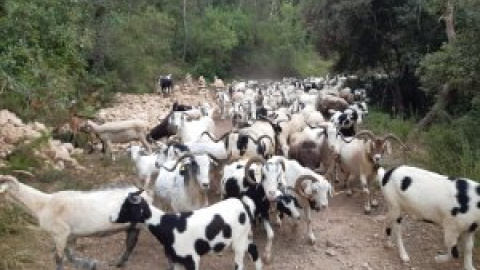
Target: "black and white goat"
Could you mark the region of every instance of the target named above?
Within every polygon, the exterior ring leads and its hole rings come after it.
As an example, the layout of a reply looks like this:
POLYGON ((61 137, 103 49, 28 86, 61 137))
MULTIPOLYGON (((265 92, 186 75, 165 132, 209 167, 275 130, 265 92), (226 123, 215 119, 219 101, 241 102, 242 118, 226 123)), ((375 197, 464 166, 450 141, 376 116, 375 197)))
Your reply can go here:
POLYGON ((120 223, 146 223, 150 231, 159 241, 163 245, 165 254, 170 264, 170 269, 178 270, 181 266, 187 270, 199 270, 200 257, 211 252, 221 252, 231 245, 234 251, 235 269, 244 270, 244 254, 248 251, 254 261, 256 270, 262 270, 262 262, 259 257, 256 245, 249 238, 255 205, 249 198, 245 197, 241 200, 234 198, 222 201, 205 208, 189 212, 167 214, 146 201, 136 193, 132 193, 125 197, 123 205, 117 211, 112 213, 110 217, 111 222, 120 223))
POLYGON ((170 111, 166 116, 160 123, 149 131, 147 135, 147 140, 151 143, 159 140, 163 138, 167 138, 176 134, 178 129, 171 122, 171 116, 176 112, 181 112, 190 110, 194 107, 187 105, 181 104, 177 102, 174 102, 170 111))
POLYGON ((392 246, 390 235, 395 234, 400 257, 403 262, 409 262, 410 258, 404 247, 401 229, 402 220, 405 214, 420 220, 442 226, 444 233, 444 241, 446 249, 446 254, 437 255, 434 260, 439 263, 449 261, 453 258, 459 258, 459 248, 464 250, 464 270, 475 270, 472 259, 472 251, 474 244, 475 233, 480 223, 480 185, 471 179, 444 176, 427 170, 408 166, 400 166, 386 171, 380 167, 377 172, 377 179, 388 206, 386 223, 387 245, 392 246))
MULTIPOLYGON (((261 218, 265 230, 267 234, 267 241, 263 257, 265 262, 268 263, 271 261, 271 250, 274 236, 274 232, 271 225, 269 213, 271 204, 270 200, 266 200, 266 193, 263 186, 265 178, 262 174, 262 166, 255 166, 252 161, 240 160, 224 167, 224 169, 221 186, 222 194, 222 199, 232 198, 240 198, 245 195, 254 201, 256 208, 254 216, 261 218)), ((277 196, 275 200, 276 204, 276 208, 282 216, 287 215, 295 219, 300 219, 300 214, 297 208, 299 206, 298 202, 294 196, 288 195, 277 191, 277 196)), ((274 183, 278 186, 279 182, 275 179, 274 183)))

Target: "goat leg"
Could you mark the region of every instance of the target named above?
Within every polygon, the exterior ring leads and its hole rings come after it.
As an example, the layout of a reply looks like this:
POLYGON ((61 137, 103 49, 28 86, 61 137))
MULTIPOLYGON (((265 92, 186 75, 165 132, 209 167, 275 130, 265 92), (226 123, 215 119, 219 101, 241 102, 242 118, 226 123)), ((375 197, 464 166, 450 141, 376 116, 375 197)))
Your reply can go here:
POLYGON ((87 258, 76 257, 73 251, 73 247, 74 247, 76 243, 76 239, 73 239, 68 242, 68 246, 65 250, 65 256, 69 262, 70 262, 75 265, 75 267, 79 268, 88 269, 96 269, 96 262, 95 260, 85 259, 87 258))
POLYGON ((125 241, 126 247, 124 253, 116 264, 117 267, 123 267, 128 260, 130 255, 137 244, 140 231, 140 229, 130 227, 126 232, 126 243, 125 241))

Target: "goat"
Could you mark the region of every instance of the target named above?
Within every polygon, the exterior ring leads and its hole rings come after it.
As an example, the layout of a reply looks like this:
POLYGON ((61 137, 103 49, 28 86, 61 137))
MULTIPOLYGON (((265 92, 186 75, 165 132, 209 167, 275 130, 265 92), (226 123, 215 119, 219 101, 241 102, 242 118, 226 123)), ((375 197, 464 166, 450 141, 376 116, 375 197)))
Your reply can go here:
POLYGON ((155 192, 164 207, 175 212, 182 211, 189 211, 203 207, 208 206, 208 199, 207 192, 210 186, 210 157, 207 155, 201 155, 195 156, 188 153, 183 155, 177 160, 166 161, 163 165, 160 165, 160 170, 155 183, 155 192))
MULTIPOLYGON (((263 258, 266 263, 271 262, 271 251, 274 235, 269 216, 270 205, 270 201, 265 199, 266 195, 265 189, 263 188, 262 179, 257 180, 255 177, 255 169, 250 168, 248 172, 250 179, 256 179, 254 181, 248 180, 245 174, 246 163, 248 163, 245 159, 231 164, 224 167, 224 172, 222 178, 222 199, 233 198, 240 198, 245 195, 252 199, 256 207, 254 217, 261 217, 264 228, 267 233, 267 244, 266 244, 263 258)), ((296 199, 292 196, 279 193, 276 199, 276 205, 281 215, 286 214, 295 219, 299 219, 300 215, 297 209, 296 199)), ((261 174, 258 178, 264 178, 261 174)), ((261 167, 257 168, 261 170, 261 167)))
POLYGON ((143 121, 137 120, 130 120, 111 122, 99 125, 88 119, 85 124, 85 128, 87 131, 95 133, 101 140, 106 154, 110 157, 113 158, 111 151, 111 143, 126 143, 130 142, 134 140, 140 140, 143 145, 147 150, 149 152, 151 152, 151 148, 146 138, 147 130, 147 123, 143 121))
POLYGON ((171 94, 171 93, 173 89, 173 81, 171 73, 166 76, 160 76, 157 82, 163 95, 171 94))
POLYGON ((235 269, 244 270, 243 258, 247 250, 255 263, 256 270, 262 270, 262 263, 259 257, 256 245, 249 238, 255 205, 249 198, 245 197, 241 200, 233 198, 219 202, 208 207, 191 212, 187 212, 167 214, 146 201, 135 193, 131 193, 125 198, 122 207, 110 215, 111 222, 120 223, 146 223, 150 231, 159 241, 163 245, 165 254, 169 262, 169 269, 177 269, 181 266, 188 270, 199 269, 200 257, 211 252, 221 252, 231 245, 234 251, 235 269))
POLYGON ((397 142, 406 149, 406 147, 400 139, 392 133, 388 134, 383 137, 376 136, 370 131, 365 130, 356 134, 354 138, 348 142, 341 143, 338 150, 338 162, 342 170, 345 174, 344 179, 348 194, 352 194, 352 191, 349 184, 350 176, 353 175, 359 176, 363 192, 365 195, 365 204, 364 209, 366 214, 371 213, 371 205, 375 206, 378 204, 376 200, 372 200, 373 195, 370 194, 369 184, 375 176, 378 165, 385 153, 389 154, 391 151, 388 141, 393 140, 397 142), (366 138, 366 141, 360 138, 366 138))
POLYGON ((435 256, 435 261, 439 263, 449 261, 453 258, 459 258, 459 245, 464 249, 464 270, 475 270, 472 259, 472 251, 474 244, 474 235, 480 222, 480 211, 478 207, 480 198, 480 185, 476 182, 465 178, 449 177, 419 168, 407 166, 400 166, 386 171, 380 167, 377 172, 376 177, 386 201, 388 208, 386 223, 387 245, 392 247, 391 238, 392 233, 396 235, 396 241, 400 257, 403 262, 409 262, 410 258, 403 244, 401 224, 405 213, 415 218, 442 226, 444 235, 444 242, 448 253, 435 256))
POLYGON ((333 194, 333 190, 331 184, 322 176, 309 169, 302 166, 295 160, 291 160, 281 156, 274 156, 267 161, 282 167, 283 171, 286 191, 291 190, 295 191, 294 194, 303 208, 306 216, 308 238, 311 244, 314 244, 316 240, 311 223, 311 208, 317 211, 319 211, 328 205, 328 196, 333 194))
MULTIPOLYGON (((123 254, 116 264, 118 266, 123 266, 127 261, 138 240, 139 230, 135 225, 128 224, 122 225, 110 223, 108 218, 111 212, 119 208, 123 202, 123 198, 130 193, 139 190, 133 186, 94 191, 61 191, 49 194, 40 191, 18 181, 15 177, 7 175, 0 175, 0 193, 5 193, 9 199, 25 208, 30 214, 36 218, 41 228, 49 233, 55 244, 55 259, 57 270, 63 270, 63 261, 65 257, 77 267, 95 269, 97 262, 90 260, 76 257, 72 252, 77 238, 92 236, 103 236, 125 231, 127 232, 126 248, 123 254)), ((147 193, 142 194, 148 201, 153 201, 147 193)))

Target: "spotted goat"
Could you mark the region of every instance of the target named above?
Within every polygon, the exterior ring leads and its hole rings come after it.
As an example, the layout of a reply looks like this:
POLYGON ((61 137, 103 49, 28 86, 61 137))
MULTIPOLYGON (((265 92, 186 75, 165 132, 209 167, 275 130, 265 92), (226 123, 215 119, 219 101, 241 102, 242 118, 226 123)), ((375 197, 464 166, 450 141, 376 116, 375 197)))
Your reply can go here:
POLYGON ((110 217, 111 222, 118 223, 146 223, 149 230, 163 246, 165 254, 169 262, 169 269, 178 269, 195 270, 199 269, 200 257, 212 252, 220 252, 232 245, 234 253, 235 269, 244 270, 244 254, 248 251, 254 261, 256 270, 262 270, 262 263, 257 251, 257 247, 249 237, 251 230, 252 214, 255 210, 255 205, 247 196, 241 199, 231 198, 217 203, 205 208, 191 212, 187 212, 167 214, 146 201, 135 192, 128 195, 118 212, 112 213, 110 217))
POLYGON ((401 260, 406 263, 410 261, 410 257, 406 251, 403 243, 401 223, 405 214, 412 216, 429 223, 433 223, 442 226, 444 235, 444 243, 447 249, 446 254, 437 255, 434 260, 439 263, 447 262, 454 258, 459 258, 459 247, 463 247, 464 255, 464 270, 475 270, 472 259, 472 251, 474 244, 474 235, 480 223, 480 185, 469 179, 445 176, 424 169, 407 166, 401 166, 386 171, 382 168, 378 168, 377 179, 389 208, 386 221, 387 246, 392 246, 391 235, 395 234, 396 242, 401 260))

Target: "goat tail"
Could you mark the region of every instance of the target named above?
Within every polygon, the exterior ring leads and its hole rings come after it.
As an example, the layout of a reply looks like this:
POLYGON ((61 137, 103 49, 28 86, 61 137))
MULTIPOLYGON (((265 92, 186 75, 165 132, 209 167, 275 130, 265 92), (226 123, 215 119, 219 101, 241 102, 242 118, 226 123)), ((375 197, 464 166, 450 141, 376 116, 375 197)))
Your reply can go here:
POLYGON ((252 199, 246 195, 241 195, 241 196, 240 200, 244 207, 246 212, 251 223, 252 224, 256 223, 255 222, 254 215, 255 209, 255 205, 252 199))

